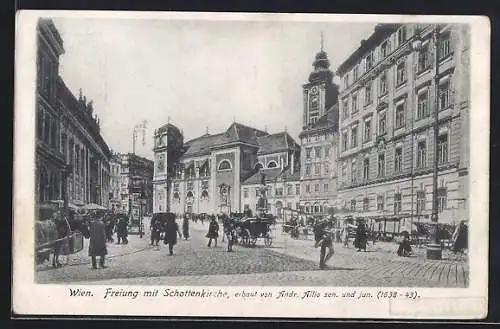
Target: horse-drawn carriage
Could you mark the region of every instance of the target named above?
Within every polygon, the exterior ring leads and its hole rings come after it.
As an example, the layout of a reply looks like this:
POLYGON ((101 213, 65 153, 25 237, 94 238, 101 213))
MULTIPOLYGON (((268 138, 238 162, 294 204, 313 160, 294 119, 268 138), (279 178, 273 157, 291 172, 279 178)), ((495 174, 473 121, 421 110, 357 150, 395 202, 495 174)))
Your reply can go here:
POLYGON ((75 218, 74 210, 69 209, 61 209, 57 202, 46 202, 37 206, 37 213, 35 229, 35 258, 37 264, 41 264, 46 261, 50 260, 50 255, 54 253, 53 262, 53 266, 57 267, 61 266, 58 259, 59 255, 67 255, 76 253, 83 249, 83 239, 89 237, 89 229, 87 224, 83 221, 75 218))
POLYGON ((270 215, 263 216, 249 217, 244 216, 242 217, 233 214, 232 218, 234 225, 234 229, 236 234, 237 242, 244 246, 255 246, 259 238, 264 239, 264 243, 266 247, 270 247, 272 244, 272 231, 271 226, 275 224, 275 218, 270 215))

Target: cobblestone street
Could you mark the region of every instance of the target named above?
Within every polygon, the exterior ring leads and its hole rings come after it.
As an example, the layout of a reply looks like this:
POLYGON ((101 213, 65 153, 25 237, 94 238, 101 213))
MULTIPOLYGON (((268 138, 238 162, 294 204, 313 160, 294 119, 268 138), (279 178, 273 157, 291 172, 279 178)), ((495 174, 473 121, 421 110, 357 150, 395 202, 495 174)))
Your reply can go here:
POLYGON ((167 248, 162 244, 159 248, 149 246, 149 236, 145 235, 142 239, 135 235, 131 236, 128 245, 108 244, 108 269, 91 270, 86 246, 80 253, 70 256, 66 266, 54 270, 48 263, 38 266, 36 276, 38 283, 57 283, 62 282, 108 284, 207 285, 255 285, 346 286, 403 286, 426 287, 467 287, 469 268, 465 262, 454 260, 430 261, 425 259, 425 250, 416 250, 415 256, 402 258, 395 255, 396 244, 378 243, 374 246, 370 244, 367 252, 356 252, 352 247, 348 248, 335 244, 336 253, 329 262, 329 269, 321 271, 318 267, 319 250, 314 248, 312 240, 295 240, 281 233, 281 227, 277 225, 274 231, 273 245, 269 248, 265 248, 262 240, 258 240, 257 244, 253 249, 235 245, 233 254, 225 252, 226 244, 219 239, 219 245, 215 248, 207 248, 205 236, 208 225, 192 224, 191 225, 191 238, 187 241, 181 240, 175 248, 173 257, 168 256, 167 248))

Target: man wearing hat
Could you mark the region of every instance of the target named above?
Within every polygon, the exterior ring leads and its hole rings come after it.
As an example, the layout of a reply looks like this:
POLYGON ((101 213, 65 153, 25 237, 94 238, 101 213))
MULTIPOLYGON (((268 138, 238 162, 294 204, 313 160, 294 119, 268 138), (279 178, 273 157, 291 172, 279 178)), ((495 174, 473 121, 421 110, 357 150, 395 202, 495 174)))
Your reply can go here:
POLYGON ((326 262, 333 256, 334 252, 333 244, 332 233, 329 229, 329 221, 322 219, 316 221, 314 226, 315 244, 315 248, 321 247, 320 252, 320 269, 324 269, 328 267, 326 267, 326 262), (326 255, 326 250, 328 247, 328 252, 326 255))

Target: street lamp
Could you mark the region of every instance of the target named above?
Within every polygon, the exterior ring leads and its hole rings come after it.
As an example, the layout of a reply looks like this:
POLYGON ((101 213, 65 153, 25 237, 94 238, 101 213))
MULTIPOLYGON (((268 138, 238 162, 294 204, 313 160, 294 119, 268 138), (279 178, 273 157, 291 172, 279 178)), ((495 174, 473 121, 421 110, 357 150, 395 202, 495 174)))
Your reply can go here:
MULTIPOLYGON (((433 225, 431 241, 427 246, 426 255, 428 259, 438 260, 442 258, 442 251, 438 236, 438 181, 439 159, 438 160, 439 152, 438 144, 439 130, 439 32, 440 26, 436 24, 434 27, 432 40, 434 48, 434 95, 433 128, 434 142, 433 176, 433 188, 432 209, 431 220, 433 225)), ((412 44, 413 48, 419 50, 422 45, 418 35, 412 44)))

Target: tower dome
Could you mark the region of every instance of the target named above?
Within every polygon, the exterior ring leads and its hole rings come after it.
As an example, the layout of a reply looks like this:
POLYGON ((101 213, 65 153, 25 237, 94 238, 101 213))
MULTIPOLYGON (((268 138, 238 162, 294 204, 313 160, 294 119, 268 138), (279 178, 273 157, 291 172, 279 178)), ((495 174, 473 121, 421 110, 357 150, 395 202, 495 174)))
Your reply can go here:
POLYGON ((329 68, 330 64, 327 53, 324 50, 324 45, 323 34, 321 34, 321 48, 319 52, 315 55, 315 59, 312 65, 314 69, 309 76, 309 82, 313 82, 324 81, 331 82, 333 78, 333 72, 329 68))

